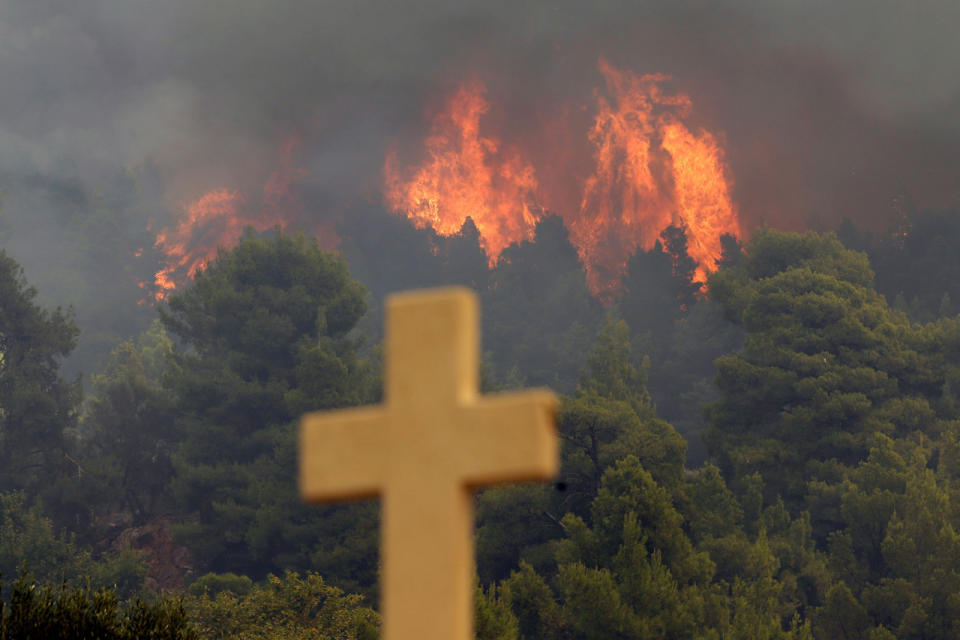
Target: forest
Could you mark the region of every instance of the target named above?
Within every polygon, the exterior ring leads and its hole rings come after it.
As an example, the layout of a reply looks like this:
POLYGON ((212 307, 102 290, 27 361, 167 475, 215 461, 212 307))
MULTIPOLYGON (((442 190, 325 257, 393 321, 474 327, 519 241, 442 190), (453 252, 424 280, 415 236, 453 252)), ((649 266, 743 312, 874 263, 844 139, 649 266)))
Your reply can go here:
POLYGON ((303 234, 250 231, 155 308, 114 309, 115 292, 106 291, 76 310, 46 306, 17 263, 0 249, 0 637, 45 637, 63 619, 108 638, 338 638, 368 640, 378 637, 378 506, 375 502, 319 507, 302 504, 296 489, 298 417, 307 411, 369 404, 380 400, 383 296, 394 290, 448 284, 470 285, 483 303, 483 391, 549 386, 562 395, 558 424, 562 441, 562 471, 554 484, 493 488, 477 494, 476 638, 484 640, 589 640, 665 638, 930 639, 960 638, 960 308, 960 212, 909 213, 884 232, 868 232, 847 221, 834 232, 787 232, 761 226, 744 242, 724 236, 724 252, 706 282, 697 282, 684 228, 668 227, 653 248, 629 258, 616 301, 606 306, 590 294, 579 258, 558 218, 542 219, 533 240, 508 247, 491 269, 470 220, 457 235, 442 237, 384 213, 372 230, 351 234, 347 218, 339 251, 329 253, 303 234), (97 334, 79 376, 62 368, 84 331, 97 334), (111 316, 124 328, 105 333, 77 319, 111 316))

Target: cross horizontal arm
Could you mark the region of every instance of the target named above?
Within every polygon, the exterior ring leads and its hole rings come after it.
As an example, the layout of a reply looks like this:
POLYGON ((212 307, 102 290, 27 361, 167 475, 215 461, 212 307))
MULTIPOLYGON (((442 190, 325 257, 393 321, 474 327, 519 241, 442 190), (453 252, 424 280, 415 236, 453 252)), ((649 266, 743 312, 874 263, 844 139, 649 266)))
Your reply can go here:
POLYGON ((487 394, 462 410, 462 447, 458 450, 462 459, 459 464, 466 482, 469 486, 478 487, 491 484, 548 479, 556 475, 559 464, 559 450, 555 421, 557 402, 555 395, 546 389, 511 393, 487 394))
POLYGON ((349 500, 371 498, 381 493, 384 483, 385 458, 390 454, 383 437, 387 413, 381 406, 353 408, 332 412, 318 412, 304 415, 300 424, 300 494, 308 502, 349 500))

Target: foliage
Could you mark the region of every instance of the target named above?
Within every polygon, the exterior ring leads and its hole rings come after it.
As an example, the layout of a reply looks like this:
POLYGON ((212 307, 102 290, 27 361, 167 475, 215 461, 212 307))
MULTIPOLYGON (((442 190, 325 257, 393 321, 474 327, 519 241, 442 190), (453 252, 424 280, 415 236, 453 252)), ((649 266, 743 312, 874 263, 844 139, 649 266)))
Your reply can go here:
POLYGON ((548 217, 537 223, 535 240, 508 247, 501 255, 482 297, 485 318, 483 344, 491 352, 496 373, 503 378, 512 370, 519 370, 527 385, 548 386, 562 392, 571 392, 591 340, 602 324, 603 314, 600 304, 587 288, 585 275, 576 251, 570 243, 566 229, 558 217, 548 217))
MULTIPOLYGON (((718 359, 720 398, 709 408, 710 442, 720 465, 672 476, 681 468, 671 456, 658 457, 656 441, 635 448, 611 446, 631 432, 630 411, 612 411, 610 401, 626 404, 635 416, 653 415, 643 369, 624 366, 631 333, 612 321, 600 338, 575 396, 565 399, 559 422, 566 440, 562 475, 571 493, 561 500, 546 490, 501 490, 481 500, 480 548, 491 541, 496 517, 560 518, 563 534, 539 538, 505 522, 498 525, 521 547, 510 554, 521 566, 500 584, 516 615, 521 638, 614 637, 686 637, 696 631, 697 637, 789 637, 950 638, 957 632, 958 570, 950 559, 960 557, 955 484, 960 465, 958 409, 954 391, 960 383, 960 321, 948 318, 927 326, 912 325, 872 289, 872 274, 864 255, 844 249, 835 237, 760 230, 740 255, 732 250, 710 282, 713 305, 747 334, 743 349, 718 359), (650 583, 660 585, 654 592, 642 591, 650 583), (631 450, 653 455, 631 458, 631 450)), ((674 320, 675 340, 689 324, 674 320)), ((690 317, 709 307, 698 303, 690 317)))
POLYGON ((96 587, 110 587, 122 597, 128 597, 142 592, 146 567, 140 554, 130 550, 96 559, 89 550, 77 544, 72 536, 56 532, 52 521, 44 515, 39 505, 27 506, 23 492, 0 494, 0 575, 13 576, 25 567, 42 581, 67 581, 77 584, 88 582, 96 587))
POLYGON ((475 616, 475 639, 480 640, 517 640, 519 631, 518 622, 510 607, 510 603, 503 590, 491 585, 489 588, 478 587, 475 592, 474 606, 475 616))
POLYGON ((617 304, 620 312, 639 337, 644 337, 645 352, 659 358, 662 350, 669 348, 672 336, 674 323, 688 314, 697 302, 696 295, 703 284, 694 281, 696 262, 688 255, 686 232, 682 227, 668 226, 649 251, 639 250, 628 260, 623 278, 623 291, 617 304))
POLYGON ((0 638, 6 639, 55 638, 65 640, 88 640, 92 638, 103 640, 194 640, 198 637, 186 617, 180 601, 164 597, 152 602, 137 599, 122 605, 113 591, 104 589, 93 591, 89 588, 69 587, 63 584, 59 587, 35 583, 28 575, 21 575, 13 584, 8 604, 0 600, 0 638))
MULTIPOLYGON (((646 385, 647 366, 639 370, 632 365, 628 328, 624 322, 609 321, 599 334, 596 345, 589 356, 577 390, 573 397, 564 400, 558 422, 563 445, 563 467, 560 478, 567 486, 569 503, 585 496, 587 504, 598 491, 604 471, 616 461, 632 454, 639 457, 666 485, 676 485, 682 473, 686 444, 669 424, 657 418, 646 385)), ((583 509, 570 506, 572 511, 584 513, 583 509)))
POLYGON ((366 506, 317 509, 302 504, 296 486, 296 419, 305 411, 346 406, 376 400, 380 388, 372 369, 357 357, 358 342, 349 333, 366 308, 363 287, 351 279, 342 260, 321 250, 316 242, 278 232, 261 239, 248 232, 231 252, 223 252, 196 277, 193 285, 169 298, 169 309, 160 312, 164 327, 181 342, 163 379, 163 387, 173 396, 179 444, 173 455, 174 475, 171 486, 178 510, 193 516, 179 527, 178 534, 207 570, 239 570, 258 577, 287 568, 320 568, 352 589, 373 587, 376 568, 376 513, 366 506))
POLYGON ((708 441, 724 473, 737 478, 759 471, 767 481, 769 495, 779 494, 795 504, 804 493, 805 482, 811 477, 813 461, 835 459, 847 466, 865 458, 872 434, 904 435, 916 427, 917 416, 933 415, 924 409, 930 378, 921 366, 919 353, 905 339, 910 327, 905 318, 887 309, 882 297, 870 288, 872 276, 865 255, 844 249, 834 236, 788 234, 765 229, 753 237, 740 264, 716 274, 710 280, 711 291, 730 317, 745 327, 747 335, 743 350, 717 359, 717 382, 722 399, 708 408, 710 423, 708 441))
MULTIPOLYGON (((700 435, 705 425, 700 407, 717 399, 713 383, 715 358, 742 346, 742 330, 723 316, 717 303, 703 295, 702 283, 695 281, 696 262, 688 255, 686 233, 683 228, 672 226, 664 230, 659 239, 649 251, 639 250, 628 260, 623 278, 623 290, 615 308, 629 326, 634 360, 638 364, 649 358, 644 367, 650 372, 648 388, 660 416, 671 423, 688 442, 688 463, 695 466, 703 463, 706 457, 700 435)), ((729 266, 739 261, 740 248, 733 236, 725 236, 723 264, 729 266)))
POLYGON ((135 341, 125 341, 113 349, 104 373, 93 378, 93 397, 88 399, 82 426, 81 456, 86 475, 80 484, 82 502, 87 505, 98 504, 103 513, 125 512, 131 514, 131 524, 137 527, 170 503, 166 488, 174 475, 171 454, 176 439, 172 427, 173 411, 171 395, 160 385, 160 379, 173 352, 173 344, 158 321, 135 341))
MULTIPOLYGON (((215 592, 207 591, 203 585, 191 589, 191 594, 185 597, 184 606, 195 625, 200 638, 218 639, 222 638, 288 640, 326 637, 347 640, 374 640, 378 635, 378 616, 373 610, 362 605, 362 597, 355 595, 345 595, 341 590, 326 584, 319 574, 309 572, 302 576, 294 572, 286 572, 283 577, 269 575, 264 583, 251 586, 244 585, 240 594, 226 588, 215 592)), ((212 586, 212 580, 205 580, 206 585, 212 586)))
POLYGON ((591 506, 593 526, 572 513, 564 517, 565 538, 554 545, 554 568, 540 572, 525 562, 501 583, 501 593, 514 610, 521 638, 709 638, 732 637, 763 638, 811 638, 809 625, 799 620, 799 609, 789 589, 789 574, 781 571, 772 543, 761 533, 749 547, 746 564, 732 568, 729 576, 718 580, 713 573, 715 565, 707 551, 697 550, 683 529, 684 515, 676 509, 668 491, 659 486, 634 456, 619 461, 604 474, 601 488, 591 506))
MULTIPOLYGON (((620 304, 603 312, 589 295, 575 254, 555 220, 541 223, 535 240, 507 250, 494 270, 487 271, 472 222, 450 239, 412 232, 430 256, 410 257, 392 274, 398 282, 422 267, 434 282, 462 282, 481 290, 487 314, 486 386, 550 383, 565 391, 557 421, 564 446, 557 484, 489 489, 478 497, 476 629, 482 640, 606 638, 954 638, 960 633, 960 402, 960 319, 944 314, 921 326, 878 294, 867 256, 844 247, 835 236, 758 230, 744 248, 729 237, 705 299, 694 279, 682 229, 667 230, 659 245, 632 258, 620 304), (711 461, 694 469, 685 454, 701 426, 696 414, 706 402, 711 461)), ((375 504, 318 508, 302 505, 295 486, 296 444, 294 421, 304 411, 374 402, 379 395, 373 348, 358 339, 365 294, 338 259, 302 238, 276 233, 262 238, 250 234, 199 274, 193 286, 173 296, 160 324, 115 348, 79 423, 60 421, 58 449, 72 458, 42 489, 0 494, 0 568, 9 575, 24 563, 44 579, 115 586, 120 598, 141 592, 146 566, 136 552, 97 557, 83 542, 105 535, 107 522, 135 523, 170 511, 181 521, 178 534, 210 573, 192 581, 186 603, 203 637, 376 637, 377 617, 356 593, 375 594, 378 510, 375 504)), ((3 294, 30 301, 22 279, 3 294)), ((56 317, 30 305, 37 319, 56 317)))
POLYGON ((59 362, 73 350, 78 331, 69 314, 60 309, 50 312, 35 304, 37 291, 26 283, 21 267, 0 249, 0 491, 19 489, 37 492, 59 473, 66 473, 70 466, 66 454, 65 432, 74 426, 79 395, 79 383, 67 383, 59 374, 59 362))
POLYGON ((899 296, 901 308, 916 322, 930 322, 942 317, 955 316, 958 310, 955 305, 960 299, 960 258, 956 250, 960 237, 960 212, 955 210, 938 212, 925 211, 908 213, 886 232, 874 238, 860 232, 848 223, 842 230, 843 239, 856 249, 867 252, 876 274, 876 288, 892 305, 899 296))
POLYGON ((478 512, 478 554, 481 576, 486 580, 505 578, 521 558, 540 566, 550 554, 545 545, 563 534, 562 518, 569 512, 589 518, 590 505, 599 490, 604 471, 616 461, 630 455, 639 456, 663 482, 674 487, 679 481, 683 470, 684 441, 669 424, 657 418, 645 386, 646 370, 638 370, 631 362, 629 335, 625 323, 609 320, 597 337, 595 346, 587 355, 580 383, 574 396, 563 398, 558 418, 562 447, 559 483, 553 487, 531 486, 489 490, 480 496, 478 512))

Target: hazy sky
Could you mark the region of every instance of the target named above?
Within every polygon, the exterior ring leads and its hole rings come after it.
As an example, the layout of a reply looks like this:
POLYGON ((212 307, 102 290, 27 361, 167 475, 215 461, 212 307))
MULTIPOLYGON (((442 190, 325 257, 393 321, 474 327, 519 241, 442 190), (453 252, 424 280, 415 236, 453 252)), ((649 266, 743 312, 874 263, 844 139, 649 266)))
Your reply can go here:
POLYGON ((94 193, 120 171, 154 171, 160 182, 152 208, 167 214, 208 188, 260 186, 275 163, 278 144, 292 132, 302 136, 303 188, 318 216, 334 215, 355 198, 376 202, 385 144, 419 137, 424 128, 423 111, 464 77, 486 80, 492 101, 510 104, 519 125, 542 105, 561 100, 589 109, 602 80, 596 65, 601 55, 622 69, 672 74, 675 88, 692 96, 697 123, 724 139, 742 215, 748 226, 764 221, 780 226, 830 228, 843 216, 884 225, 904 195, 919 207, 957 208, 960 199, 960 2, 944 1, 773 2, 766 0, 727 2, 503 2, 250 1, 0 0, 0 173, 8 250, 29 264, 26 246, 43 245, 46 226, 58 224, 54 210, 84 193, 94 193))

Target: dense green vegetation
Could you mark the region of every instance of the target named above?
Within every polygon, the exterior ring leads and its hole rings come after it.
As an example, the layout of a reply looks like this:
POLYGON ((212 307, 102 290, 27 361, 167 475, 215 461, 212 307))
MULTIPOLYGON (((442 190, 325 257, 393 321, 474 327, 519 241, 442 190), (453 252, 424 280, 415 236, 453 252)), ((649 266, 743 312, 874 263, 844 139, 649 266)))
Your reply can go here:
POLYGON ((379 317, 383 292, 402 285, 464 283, 480 291, 484 306, 486 390, 547 383, 563 393, 558 423, 563 443, 561 473, 556 484, 487 489, 477 499, 477 636, 485 639, 676 638, 956 638, 960 633, 960 322, 952 308, 956 252, 936 244, 923 279, 911 264, 922 252, 912 237, 960 237, 960 216, 928 214, 875 239, 846 225, 839 235, 758 230, 743 247, 728 237, 724 258, 707 283, 696 283, 683 229, 668 228, 657 245, 629 260, 619 303, 604 309, 590 296, 575 254, 556 219, 543 221, 533 241, 510 248, 490 271, 471 223, 451 239, 398 230, 403 250, 345 245, 344 253, 369 290, 352 278, 345 262, 301 236, 248 234, 166 302, 150 329, 116 346, 85 397, 57 368, 74 345, 78 331, 69 311, 42 309, 15 262, 0 253, 0 569, 9 580, 25 568, 46 588, 18 580, 3 613, 4 634, 25 619, 99 619, 115 637, 129 637, 131 624, 167 626, 167 637, 376 638, 377 505, 306 507, 297 497, 295 421, 304 411, 377 402, 379 395, 379 317))
POLYGON ((124 603, 119 602, 114 591, 107 589, 92 590, 62 584, 58 587, 36 584, 27 576, 22 576, 13 583, 9 602, 0 602, 0 638, 6 639, 109 640, 195 640, 199 637, 188 619, 181 603, 174 598, 159 598, 152 602, 137 599, 124 603))
POLYGON ((70 353, 74 347, 78 329, 69 316, 59 309, 51 313, 35 304, 36 290, 29 286, 18 263, 0 252, 0 384, 0 485, 5 489, 28 489, 35 492, 43 486, 51 469, 63 469, 66 463, 64 445, 68 430, 74 425, 79 398, 77 385, 61 379, 58 372, 59 359, 70 353))

